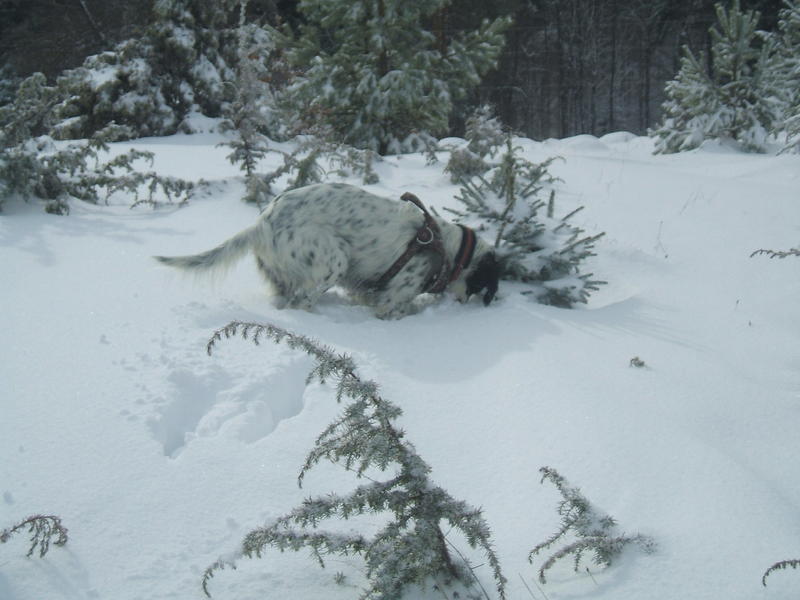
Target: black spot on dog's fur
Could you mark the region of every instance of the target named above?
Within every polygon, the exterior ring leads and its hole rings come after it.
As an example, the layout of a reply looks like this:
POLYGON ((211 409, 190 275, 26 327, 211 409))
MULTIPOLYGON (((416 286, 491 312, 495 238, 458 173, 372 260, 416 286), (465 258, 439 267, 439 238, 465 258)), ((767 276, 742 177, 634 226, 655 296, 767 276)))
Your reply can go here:
POLYGON ((495 253, 487 253, 481 259, 475 268, 469 275, 466 280, 467 292, 468 297, 478 293, 485 289, 486 291, 483 296, 483 302, 485 306, 489 305, 494 297, 498 289, 500 272, 500 266, 494 254, 495 253))

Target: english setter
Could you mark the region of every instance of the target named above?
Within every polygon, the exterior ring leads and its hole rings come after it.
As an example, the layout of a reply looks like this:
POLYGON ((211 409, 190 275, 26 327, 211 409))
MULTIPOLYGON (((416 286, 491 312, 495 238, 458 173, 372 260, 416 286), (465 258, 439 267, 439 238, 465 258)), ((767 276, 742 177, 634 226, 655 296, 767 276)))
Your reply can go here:
POLYGON ((499 267, 493 249, 470 229, 430 215, 419 200, 410 194, 403 196, 414 202, 399 202, 370 193, 350 185, 334 183, 314 185, 285 192, 274 199, 267 207, 256 224, 242 231, 215 248, 196 255, 154 258, 165 264, 187 270, 208 271, 227 268, 249 251, 255 255, 257 267, 278 294, 277 307, 311 309, 329 288, 339 286, 347 290, 360 302, 372 306, 378 318, 399 318, 413 312, 413 300, 421 293, 451 291, 462 302, 483 291, 483 303, 488 306, 498 289, 499 267))

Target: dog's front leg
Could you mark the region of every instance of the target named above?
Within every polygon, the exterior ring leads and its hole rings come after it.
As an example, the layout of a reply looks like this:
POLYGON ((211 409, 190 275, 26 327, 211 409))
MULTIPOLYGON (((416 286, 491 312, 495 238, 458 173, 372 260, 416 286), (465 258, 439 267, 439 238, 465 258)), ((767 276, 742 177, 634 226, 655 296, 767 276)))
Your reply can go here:
POLYGON ((422 257, 414 257, 396 276, 391 279, 383 290, 376 292, 374 297, 375 315, 382 319, 398 319, 416 312, 413 301, 421 292, 425 278, 430 269, 430 263, 422 257))

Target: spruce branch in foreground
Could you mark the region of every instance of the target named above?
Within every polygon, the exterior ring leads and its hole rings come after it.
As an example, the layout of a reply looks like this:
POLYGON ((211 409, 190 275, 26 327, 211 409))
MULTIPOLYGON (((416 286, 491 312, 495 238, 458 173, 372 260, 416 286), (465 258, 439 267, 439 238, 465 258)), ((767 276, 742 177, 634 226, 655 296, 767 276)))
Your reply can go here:
POLYGON ((614 559, 620 554, 624 547, 630 544, 638 545, 645 553, 652 553, 655 549, 655 543, 651 538, 639 534, 632 536, 613 533, 617 523, 612 517, 598 513, 577 487, 573 487, 555 470, 548 467, 541 467, 542 481, 548 480, 557 488, 563 498, 558 507, 561 525, 557 532, 531 550, 528 557, 529 562, 533 563, 534 556, 551 547, 571 532, 577 539, 556 550, 543 564, 539 570, 539 581, 546 583, 546 572, 559 560, 569 555, 573 556, 574 570, 577 572, 584 554, 591 551, 594 564, 606 567, 611 565, 614 559))
POLYGON ((490 530, 480 510, 454 498, 429 479, 431 470, 394 422, 402 415, 402 409, 380 396, 376 382, 359 378, 353 359, 306 337, 294 334, 273 325, 234 321, 214 333, 208 342, 207 350, 210 355, 223 339, 240 336, 258 345, 265 338, 305 352, 317 361, 306 381, 335 382, 336 400, 347 402, 341 415, 320 434, 300 471, 298 483, 301 487, 306 473, 322 460, 341 465, 369 483, 361 485, 348 495, 328 494, 309 498, 291 512, 247 534, 236 557, 217 561, 206 570, 202 582, 205 593, 210 596, 208 585, 215 572, 226 567, 236 568, 237 558, 261 557, 269 546, 282 551, 308 548, 322 567, 327 555, 361 555, 365 561, 368 585, 360 598, 375 600, 398 600, 408 584, 424 585, 430 582, 458 583, 472 590, 480 584, 472 568, 453 560, 441 525, 445 521, 450 528, 459 530, 473 549, 481 548, 491 569, 499 599, 505 599, 505 579, 492 546, 490 530), (389 522, 372 539, 358 534, 333 533, 317 528, 322 521, 337 517, 343 519, 366 514, 389 515, 389 522), (367 469, 376 469, 388 474, 388 479, 381 481, 366 476, 367 469))
POLYGON ((30 540, 31 545, 26 556, 31 557, 38 547, 39 558, 43 558, 49 550, 51 543, 57 546, 64 546, 68 540, 68 530, 63 526, 59 517, 51 515, 33 515, 11 527, 0 531, 0 543, 6 543, 13 535, 26 528, 31 535, 30 540))
POLYGON ((789 568, 800 569, 800 559, 792 559, 777 562, 770 566, 764 573, 762 577, 762 584, 765 588, 767 584, 766 581, 768 576, 773 572, 777 570, 781 570, 789 568))

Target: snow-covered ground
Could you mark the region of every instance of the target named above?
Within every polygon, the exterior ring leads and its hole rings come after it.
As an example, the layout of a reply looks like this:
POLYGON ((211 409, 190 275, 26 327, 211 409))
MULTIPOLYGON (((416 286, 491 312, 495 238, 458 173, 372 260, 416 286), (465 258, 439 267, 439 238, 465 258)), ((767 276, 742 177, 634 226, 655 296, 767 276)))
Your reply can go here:
MULTIPOLYGON (((789 249, 800 244, 800 156, 743 155, 714 145, 687 154, 653 157, 649 139, 620 134, 520 143, 532 161, 560 155, 550 170, 559 177, 557 212, 587 207, 573 220, 591 233, 606 231, 589 268, 608 283, 583 307, 569 311, 532 303, 507 284, 491 308, 447 299, 400 321, 377 321, 369 311, 331 292, 314 313, 274 309, 250 260, 216 283, 186 277, 156 264, 150 256, 191 253, 209 248, 253 222, 258 211, 240 201, 244 188, 215 136, 179 136, 114 145, 152 150, 160 173, 210 181, 209 190, 180 209, 73 204, 70 217, 47 216, 38 205, 8 203, 0 219, 0 530, 34 513, 58 514, 69 529, 70 541, 41 559, 24 557, 29 544, 22 533, 0 547, 0 600, 201 599, 201 572, 220 556, 233 553, 248 530, 290 510, 308 496, 354 488, 355 476, 329 464, 313 469, 300 490, 295 479, 315 438, 340 410, 329 387, 303 384, 311 359, 280 346, 226 340, 210 358, 204 347, 214 330, 235 319, 274 323, 354 355, 362 376, 379 381, 384 396, 404 409, 401 426, 433 471, 431 478, 454 496, 484 509, 507 578, 509 599, 795 600, 800 584, 800 571, 775 572, 763 588, 760 575, 777 560, 800 558, 800 258, 749 257, 758 248, 789 249), (545 586, 537 587, 527 553, 559 528, 556 489, 539 483, 539 467, 555 467, 600 510, 615 516, 621 531, 650 535, 659 547, 651 556, 630 548, 611 568, 573 572, 569 559, 553 568, 545 586)), ((268 598, 355 600, 362 582, 360 558, 332 559, 323 571, 305 554, 268 554, 217 574, 209 587, 215 598, 245 600, 268 598)), ((394 198, 409 190, 434 207, 454 206, 455 185, 420 156, 401 156, 377 165, 381 181, 370 190, 394 198)), ((438 592, 408 589, 408 599, 443 598, 438 592)), ((476 571, 491 592, 491 573, 484 565, 476 571)), ((367 531, 375 525, 362 519, 351 526, 367 531)))

